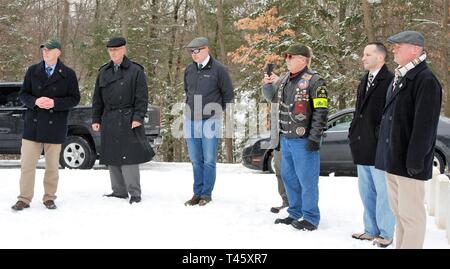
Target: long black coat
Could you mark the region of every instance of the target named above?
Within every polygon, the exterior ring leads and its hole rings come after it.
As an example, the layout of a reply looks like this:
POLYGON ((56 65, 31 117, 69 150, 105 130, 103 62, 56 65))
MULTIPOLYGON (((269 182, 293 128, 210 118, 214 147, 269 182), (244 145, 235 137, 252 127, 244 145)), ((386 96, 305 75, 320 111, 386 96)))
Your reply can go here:
POLYGON ((388 69, 386 65, 383 65, 366 93, 366 88, 368 76, 368 72, 363 78, 358 86, 356 108, 349 132, 350 146, 353 158, 354 164, 374 166, 375 158, 379 128, 383 111, 385 105, 386 93, 389 86, 393 78, 393 74, 388 69))
POLYGON ((414 68, 406 73, 399 83, 399 87, 392 94, 392 85, 388 90, 388 95, 382 118, 376 158, 375 167, 392 174, 422 180, 427 180, 432 178, 433 157, 437 130, 441 106, 442 94, 442 90, 441 86, 436 78, 428 68, 426 62, 422 62, 414 68), (412 176, 407 173, 407 168, 418 169, 422 169, 422 173, 412 176))
POLYGON ((101 136, 100 163, 110 165, 122 165, 143 163, 151 160, 154 154, 145 138, 144 124, 134 129, 131 128, 132 121, 137 121, 143 124, 148 104, 148 90, 145 73, 143 67, 131 61, 125 57, 118 71, 114 74, 112 61, 101 67, 97 79, 93 99, 93 123, 101 123, 101 136))
POLYGON ((45 69, 45 65, 44 61, 29 67, 26 73, 22 87, 19 94, 20 99, 27 109, 24 115, 24 121, 23 138, 29 140, 42 143, 59 144, 64 143, 67 135, 67 122, 69 110, 80 102, 80 96, 78 84, 75 72, 58 60, 52 76, 48 79, 45 69), (51 109, 42 109, 35 105, 36 100, 40 97, 47 97, 54 100, 54 107, 51 109))

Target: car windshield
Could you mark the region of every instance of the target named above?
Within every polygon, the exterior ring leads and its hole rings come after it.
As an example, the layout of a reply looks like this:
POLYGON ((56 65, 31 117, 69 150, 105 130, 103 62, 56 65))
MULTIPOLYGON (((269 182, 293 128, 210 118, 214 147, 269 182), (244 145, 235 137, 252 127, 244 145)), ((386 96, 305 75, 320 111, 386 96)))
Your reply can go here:
POLYGON ((328 127, 327 131, 348 131, 349 128, 352 120, 353 118, 353 113, 350 113, 340 116, 335 120, 328 125, 328 127))

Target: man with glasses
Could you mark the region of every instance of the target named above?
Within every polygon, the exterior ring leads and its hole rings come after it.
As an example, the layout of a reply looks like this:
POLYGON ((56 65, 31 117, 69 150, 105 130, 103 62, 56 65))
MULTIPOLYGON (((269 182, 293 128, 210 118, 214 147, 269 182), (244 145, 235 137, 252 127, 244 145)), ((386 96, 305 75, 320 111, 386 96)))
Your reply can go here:
POLYGON ((286 190, 289 203, 288 211, 289 217, 276 219, 275 224, 289 224, 297 229, 311 231, 317 229, 320 219, 320 214, 318 206, 318 183, 320 168, 320 160, 319 151, 321 139, 327 122, 328 108, 328 98, 324 80, 314 71, 308 68, 311 52, 308 47, 300 44, 294 44, 283 53, 289 72, 280 77, 274 74, 264 76, 263 94, 266 99, 278 106, 279 112, 279 128, 282 158, 281 163, 281 174, 286 190))
POLYGON ((55 199, 59 178, 58 170, 61 144, 65 142, 68 130, 67 121, 69 110, 78 104, 80 100, 79 88, 75 72, 64 64, 59 58, 61 54, 61 43, 54 38, 41 45, 43 61, 28 68, 19 94, 21 102, 26 106, 21 153, 21 163, 20 194, 16 203, 11 209, 18 211, 28 208, 34 195, 35 175, 37 162, 42 152, 44 152, 45 160, 44 189, 43 203, 47 209, 56 209, 55 199))
POLYGON ((231 79, 225 66, 213 58, 209 53, 209 44, 207 39, 203 37, 199 37, 192 40, 186 47, 192 58, 193 62, 186 67, 184 77, 184 87, 186 95, 186 105, 184 127, 184 131, 189 153, 189 157, 192 163, 194 180, 192 198, 185 202, 186 207, 196 205, 204 206, 212 200, 212 193, 216 178, 216 164, 218 141, 221 131, 221 121, 222 113, 228 103, 232 103, 234 98, 233 88, 231 79))

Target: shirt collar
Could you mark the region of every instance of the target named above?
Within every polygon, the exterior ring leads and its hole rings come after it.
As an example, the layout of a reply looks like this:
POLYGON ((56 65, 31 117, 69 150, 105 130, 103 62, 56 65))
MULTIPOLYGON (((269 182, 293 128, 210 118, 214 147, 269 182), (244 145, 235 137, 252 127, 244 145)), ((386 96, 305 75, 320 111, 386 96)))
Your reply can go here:
POLYGON ((45 69, 47 69, 49 67, 53 68, 51 69, 54 70, 56 66, 56 64, 50 66, 46 64, 48 63, 43 62, 45 63, 45 69))
POLYGON ((205 60, 201 63, 199 64, 202 64, 202 68, 204 68, 208 63, 211 57, 208 55, 205 60))
POLYGON ((374 71, 368 73, 371 74, 373 75, 373 79, 375 79, 375 78, 381 69, 381 68, 378 69, 374 71))

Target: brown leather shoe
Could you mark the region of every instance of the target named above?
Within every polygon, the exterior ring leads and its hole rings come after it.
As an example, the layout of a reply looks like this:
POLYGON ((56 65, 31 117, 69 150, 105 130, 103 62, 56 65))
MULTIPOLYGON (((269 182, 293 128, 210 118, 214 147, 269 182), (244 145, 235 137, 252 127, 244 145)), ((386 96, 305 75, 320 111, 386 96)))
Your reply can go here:
POLYGON ((366 240, 370 241, 374 240, 374 237, 371 236, 364 232, 365 233, 356 233, 352 234, 352 238, 360 240, 366 240))
POLYGON ((12 209, 16 211, 20 211, 24 209, 24 208, 28 208, 30 207, 29 204, 26 203, 20 200, 16 202, 16 204, 11 207, 12 209))
POLYGON ((193 206, 199 204, 199 203, 201 199, 199 196, 195 196, 195 194, 192 198, 184 203, 185 206, 193 206))
POLYGON ((393 243, 393 239, 385 239, 381 237, 376 237, 373 242, 373 245, 375 245, 381 248, 385 248, 392 244, 393 243))
POLYGON ((198 206, 205 206, 207 204, 212 201, 212 199, 208 197, 203 197, 205 198, 201 198, 198 204, 200 205, 198 206))
POLYGON ((55 209, 57 208, 53 200, 48 200, 43 203, 47 209, 55 209))

